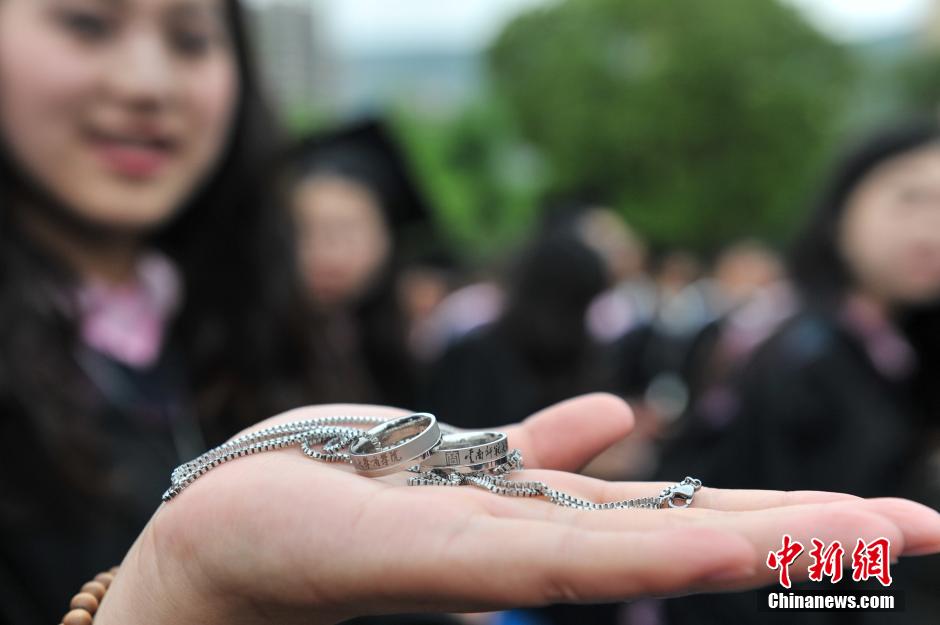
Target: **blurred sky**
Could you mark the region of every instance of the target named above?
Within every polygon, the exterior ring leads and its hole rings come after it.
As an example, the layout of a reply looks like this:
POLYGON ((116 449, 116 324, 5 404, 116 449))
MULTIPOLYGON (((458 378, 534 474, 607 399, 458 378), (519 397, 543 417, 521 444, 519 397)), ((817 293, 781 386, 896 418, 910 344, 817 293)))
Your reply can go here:
MULTIPOLYGON (((507 21, 520 11, 533 6, 548 4, 555 0, 286 0, 296 2, 309 2, 320 6, 324 18, 327 37, 342 51, 363 52, 393 49, 437 48, 466 50, 483 48, 507 21)), ((856 40, 887 36, 908 30, 928 12, 933 0, 783 0, 800 8, 822 29, 841 40, 856 40)), ((249 0, 257 5, 284 0, 249 0)))

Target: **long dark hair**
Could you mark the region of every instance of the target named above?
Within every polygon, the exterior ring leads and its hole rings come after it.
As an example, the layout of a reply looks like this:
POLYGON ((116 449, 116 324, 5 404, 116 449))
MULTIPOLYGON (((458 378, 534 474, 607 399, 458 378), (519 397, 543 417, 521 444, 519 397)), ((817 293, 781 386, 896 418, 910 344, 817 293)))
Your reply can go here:
MULTIPOLYGON (((806 225, 790 250, 789 259, 790 272, 807 308, 826 314, 832 313, 856 285, 856 280, 839 248, 838 237, 850 196, 876 167, 894 158, 932 144, 940 145, 940 124, 933 115, 904 120, 875 131, 847 149, 837 162, 806 225)), ((917 352, 919 363, 916 385, 919 399, 925 405, 924 413, 937 422, 940 418, 940 393, 934 381, 940 372, 940 300, 901 311, 896 321, 917 352)))
MULTIPOLYGON (((348 304, 346 310, 358 336, 353 345, 330 345, 329 328, 318 332, 314 339, 328 344, 313 342, 313 351, 319 358, 318 392, 332 401, 356 400, 412 407, 418 395, 419 377, 418 365, 408 345, 408 321, 398 293, 399 282, 406 267, 433 246, 434 236, 429 202, 413 172, 408 156, 391 128, 380 118, 370 118, 304 138, 285 152, 278 187, 284 204, 293 204, 295 191, 301 183, 321 177, 337 178, 369 191, 375 198, 392 242, 391 250, 366 290, 348 304)), ((329 324, 331 315, 314 301, 308 301, 312 323, 329 324)))
MULTIPOLYGON (((225 434, 302 400, 307 363, 293 335, 297 295, 291 242, 285 214, 271 203, 267 168, 278 148, 278 136, 264 103, 252 62, 242 11, 237 0, 224 3, 241 86, 227 146, 214 171, 171 222, 150 236, 148 243, 164 251, 179 265, 184 281, 184 306, 172 329, 173 341, 182 348, 194 409, 209 431, 225 434)), ((23 512, 23 502, 62 504, 73 498, 95 498, 107 467, 95 443, 101 415, 101 401, 73 359, 77 329, 51 294, 64 292, 75 279, 66 265, 34 243, 19 229, 11 214, 13 203, 26 197, 34 202, 55 203, 6 153, 0 153, 0 480, 5 497, 0 498, 0 515, 23 512), (11 501, 21 504, 7 510, 11 501)))
POLYGON ((537 374, 556 375, 560 372, 575 375, 591 351, 592 343, 584 323, 585 313, 590 303, 608 285, 608 277, 601 258, 573 232, 563 229, 548 229, 533 240, 521 253, 510 271, 507 308, 495 326, 509 344, 513 344, 524 361, 537 374))
POLYGON ((798 286, 811 300, 828 304, 836 303, 853 284, 854 279, 845 260, 839 251, 838 236, 842 221, 850 196, 876 167, 894 158, 940 140, 940 125, 933 118, 916 118, 887 126, 870 134, 857 143, 848 147, 837 161, 820 193, 814 209, 792 248, 789 257, 791 273, 798 286))

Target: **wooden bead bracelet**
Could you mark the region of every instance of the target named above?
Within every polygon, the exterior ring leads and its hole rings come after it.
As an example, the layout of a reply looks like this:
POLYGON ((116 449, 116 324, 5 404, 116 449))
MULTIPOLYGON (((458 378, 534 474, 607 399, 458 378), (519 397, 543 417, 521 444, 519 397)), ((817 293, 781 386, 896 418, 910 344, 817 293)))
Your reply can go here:
POLYGON ((95 615, 106 592, 118 571, 120 567, 113 567, 110 571, 100 573, 91 581, 83 585, 80 592, 73 597, 70 603, 70 611, 64 616, 60 625, 92 625, 95 615))

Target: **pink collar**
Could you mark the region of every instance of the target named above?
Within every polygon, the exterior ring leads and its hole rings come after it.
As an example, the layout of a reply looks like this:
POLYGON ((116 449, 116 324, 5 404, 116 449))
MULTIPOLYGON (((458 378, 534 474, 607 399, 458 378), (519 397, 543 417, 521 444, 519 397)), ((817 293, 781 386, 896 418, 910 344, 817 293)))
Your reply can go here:
POLYGON ((170 259, 160 253, 150 252, 141 256, 136 269, 136 279, 130 284, 115 285, 96 280, 85 282, 75 292, 80 325, 80 336, 87 346, 133 368, 147 368, 155 363, 161 352, 169 322, 179 307, 181 298, 181 279, 177 269, 170 259))
POLYGON ((862 342, 871 361, 881 374, 891 379, 901 379, 911 374, 916 367, 916 356, 913 347, 889 318, 885 316, 861 299, 849 297, 844 303, 840 316, 843 322, 862 342))

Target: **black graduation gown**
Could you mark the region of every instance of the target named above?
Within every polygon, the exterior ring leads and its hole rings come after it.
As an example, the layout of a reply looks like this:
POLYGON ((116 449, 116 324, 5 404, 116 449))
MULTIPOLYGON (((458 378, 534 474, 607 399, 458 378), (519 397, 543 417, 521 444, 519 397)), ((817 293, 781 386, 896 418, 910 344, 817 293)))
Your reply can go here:
MULTIPOLYGON (((924 478, 924 419, 913 402, 908 381, 887 379, 872 363, 859 339, 827 315, 805 312, 791 319, 757 350, 733 384, 736 406, 731 421, 716 427, 696 418, 694 405, 684 434, 665 449, 660 479, 689 475, 700 477, 706 485, 719 487, 841 491, 865 497, 902 496, 937 506, 937 491, 924 478)), ((932 623, 940 607, 940 555, 903 561, 892 567, 894 589, 905 594, 906 612, 758 613, 756 592, 719 594, 674 599, 667 602, 668 623, 672 625, 719 623, 932 623)), ((871 587, 852 584, 850 571, 840 584, 847 588, 871 587)), ((819 583, 794 584, 794 588, 820 588, 819 583)))
POLYGON ((611 355, 587 341, 577 350, 562 354, 532 355, 518 345, 513 336, 499 321, 476 329, 452 345, 431 368, 424 396, 424 408, 448 424, 467 429, 486 429, 515 423, 548 406, 576 395, 596 391, 614 391, 614 385, 607 361, 612 359, 611 355))
MULTIPOLYGON (((205 450, 200 426, 186 408, 182 366, 172 351, 165 352, 160 361, 148 370, 133 369, 86 348, 77 354, 83 369, 106 401, 99 434, 101 447, 113 470, 114 501, 104 505, 87 503, 82 510, 82 503, 67 500, 52 502, 47 513, 37 518, 0 518, 0 623, 7 625, 45 625, 58 622, 67 611, 70 599, 87 580, 119 563, 158 506, 173 467, 205 450)), ((9 486, 14 480, 46 498, 50 485, 33 483, 29 466, 8 468, 0 479, 0 485, 9 486)), ((4 488, 3 498, 11 497, 12 488, 4 488)), ((15 511, 17 504, 8 500, 3 502, 15 511)))

